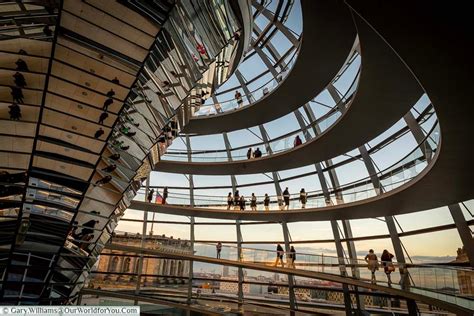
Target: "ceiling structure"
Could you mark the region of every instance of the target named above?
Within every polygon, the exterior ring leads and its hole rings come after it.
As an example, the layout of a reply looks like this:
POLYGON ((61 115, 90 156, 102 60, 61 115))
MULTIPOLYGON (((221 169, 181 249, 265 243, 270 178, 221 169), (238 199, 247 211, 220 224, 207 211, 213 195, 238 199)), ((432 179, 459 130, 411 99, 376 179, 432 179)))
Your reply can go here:
MULTIPOLYGON (((298 276, 339 283, 344 299, 342 306, 348 314, 364 307, 358 288, 371 288, 405 301, 408 313, 421 308, 416 302, 466 314, 470 304, 461 293, 441 293, 459 298, 453 302, 429 298, 440 290, 422 294, 408 264, 410 257, 402 241, 405 236, 454 230, 465 248, 471 267, 474 263, 473 220, 468 201, 474 192, 467 169, 474 162, 466 150, 473 136, 470 121, 473 112, 467 105, 470 74, 459 60, 468 60, 471 30, 461 20, 445 26, 441 7, 434 6, 426 12, 421 4, 412 4, 402 31, 392 27, 404 12, 402 5, 386 4, 382 9, 361 1, 228 1, 118 0, 111 5, 100 0, 31 0, 0 3, 0 276, 0 303, 5 304, 77 304, 81 288, 89 283, 91 268, 97 273, 98 257, 104 248, 119 249, 112 242, 115 228, 125 222, 137 223, 143 246, 154 224, 188 225, 191 247, 201 248, 194 232, 199 225, 234 225, 236 237, 222 240, 236 244, 236 254, 244 254, 242 229, 248 226, 274 224, 282 228, 283 240, 255 240, 251 243, 272 244, 283 243, 287 254, 292 243, 310 243, 311 239, 291 240, 288 224, 326 222, 333 236, 315 243, 334 242, 338 269, 332 276, 273 269, 191 256, 179 259, 236 267, 236 302, 240 307, 244 301, 245 269, 286 274, 286 306, 293 313, 298 311, 298 276), (360 278, 359 266, 341 264, 358 260, 351 223, 372 217, 383 222, 394 254, 399 270, 401 290, 371 285, 360 278), (454 222, 405 232, 397 220, 403 215, 444 207, 454 222), (257 191, 257 203, 252 211, 229 210, 226 194, 238 190, 247 197, 257 191), (302 208, 300 193, 289 195, 288 209, 284 210, 284 187, 307 187, 307 208, 302 208), (153 188, 160 192, 167 186, 166 204, 139 202, 153 188), (180 185, 168 185, 165 173, 181 175, 180 185), (263 156, 247 160, 248 148, 262 148, 263 156), (155 213, 188 218, 186 222, 166 218, 155 221, 155 213), (270 192, 269 212, 264 212, 263 193, 270 192), (419 19, 445 36, 439 40, 431 28, 419 26, 419 19), (159 171, 160 180, 152 181, 151 170, 159 171), (414 287, 412 292, 403 289, 408 284, 414 287)), ((126 249, 134 259, 137 292, 142 287, 144 250, 126 249)), ((191 304, 193 282, 197 279, 190 268, 185 301, 168 301, 173 307, 200 310, 191 304)), ((364 235, 358 238, 369 240, 376 237, 364 235)), ((147 255, 173 256, 157 252, 147 255)), ((462 273, 473 273, 466 266, 462 273)))

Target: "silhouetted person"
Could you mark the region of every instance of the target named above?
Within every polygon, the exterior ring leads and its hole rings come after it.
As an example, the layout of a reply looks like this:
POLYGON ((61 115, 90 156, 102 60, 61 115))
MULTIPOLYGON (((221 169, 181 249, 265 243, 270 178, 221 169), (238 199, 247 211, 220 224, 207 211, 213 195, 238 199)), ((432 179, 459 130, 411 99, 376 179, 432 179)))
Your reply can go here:
POLYGON ((218 242, 216 246, 216 258, 219 259, 221 258, 222 243, 220 242, 218 242))
POLYGON ((264 199, 264 205, 265 211, 268 211, 269 210, 270 198, 266 192, 264 199))
POLYGON ((259 148, 256 148, 256 149, 254 153, 254 158, 258 158, 262 157, 262 153, 259 148))
POLYGON ((166 187, 164 187, 162 199, 162 204, 166 204, 166 201, 168 197, 168 188, 166 187))
POLYGON ((13 76, 14 78, 14 82, 17 87, 23 88, 28 85, 27 84, 25 78, 20 72, 16 72, 13 76))
POLYGON ((392 260, 394 257, 394 255, 389 252, 385 249, 382 254, 381 257, 382 264, 384 268, 384 271, 387 277, 388 284, 390 287, 392 282, 391 279, 391 272, 395 272, 395 268, 392 262, 392 260))
POLYGON ((115 91, 112 89, 108 91, 106 95, 107 95, 107 97, 111 98, 115 95, 115 91))
POLYGON ((276 260, 274 265, 275 267, 279 264, 277 263, 281 263, 281 266, 284 267, 283 257, 284 253, 284 251, 281 245, 279 244, 278 244, 276 249, 276 253, 277 255, 276 260))
POLYGON ((378 270, 378 261, 377 254, 376 256, 373 249, 370 249, 368 254, 366 255, 364 259, 367 263, 368 264, 368 268, 371 272, 371 283, 374 284, 376 283, 375 271, 378 270))
POLYGON ((96 131, 94 135, 94 138, 98 139, 99 138, 104 134, 104 130, 102 128, 98 128, 100 129, 96 131))
POLYGON ((148 193, 147 198, 147 202, 150 203, 151 203, 151 202, 153 198, 154 193, 154 189, 151 189, 148 193))
POLYGON ((254 156, 252 149, 253 148, 249 148, 247 152, 247 159, 252 159, 254 156))
POLYGON ((101 170, 105 172, 108 172, 109 173, 114 171, 117 167, 115 164, 112 164, 102 169, 101 170))
POLYGON ((107 111, 108 107, 112 104, 113 104, 113 99, 111 98, 109 98, 104 101, 103 110, 106 111, 107 111))
POLYGON ((233 199, 232 194, 233 193, 229 192, 227 198, 227 210, 231 210, 230 209, 233 203, 233 199))
POLYGON ((16 68, 17 71, 29 71, 28 67, 25 61, 20 58, 21 59, 18 59, 15 63, 17 67, 16 68))
POLYGON ((50 29, 48 25, 47 25, 43 28, 43 32, 46 36, 51 37, 53 35, 53 31, 50 29))
POLYGON ((242 194, 242 196, 240 196, 239 203, 240 210, 243 211, 245 210, 246 202, 245 198, 242 194))
POLYGON ((103 125, 105 120, 108 118, 108 113, 106 112, 102 112, 99 118, 99 124, 103 125))
POLYGON ((236 190, 234 196, 234 209, 238 209, 239 208, 240 198, 239 192, 240 191, 236 190))
POLYGON ((237 102, 239 108, 241 107, 243 102, 241 93, 237 90, 235 93, 235 98, 237 102))
POLYGON ((294 140, 294 147, 296 147, 302 144, 302 141, 300 137, 298 136, 300 135, 297 135, 294 140))
POLYGON ((112 177, 110 175, 106 175, 106 176, 98 180, 97 180, 95 184, 100 186, 101 185, 109 183, 112 179, 112 177))
POLYGON ((23 100, 24 96, 22 92, 22 89, 17 87, 11 87, 11 94, 14 102, 21 103, 25 102, 23 100))
POLYGON ((116 76, 113 80, 112 78, 112 83, 119 84, 120 82, 118 78, 116 76))
POLYGON ((251 209, 252 211, 256 211, 257 209, 257 199, 254 193, 252 193, 250 203, 251 209))
POLYGON ((15 103, 12 103, 9 107, 10 110, 9 111, 10 119, 13 120, 20 120, 22 115, 21 114, 21 109, 19 105, 15 103))
POLYGON ((290 199, 290 194, 287 186, 283 193, 283 197, 285 206, 284 206, 287 210, 289 209, 290 199))
POLYGON ((300 194, 299 199, 301 203, 301 207, 304 208, 305 208, 305 207, 307 200, 307 194, 304 189, 303 187, 300 191, 300 194))

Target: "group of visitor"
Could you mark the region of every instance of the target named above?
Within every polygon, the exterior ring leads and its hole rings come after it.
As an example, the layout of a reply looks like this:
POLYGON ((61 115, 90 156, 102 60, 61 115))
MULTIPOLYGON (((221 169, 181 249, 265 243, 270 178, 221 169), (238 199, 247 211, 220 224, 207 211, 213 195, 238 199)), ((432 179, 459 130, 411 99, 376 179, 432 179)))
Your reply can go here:
MULTIPOLYGON (((252 149, 254 148, 249 148, 247 152, 247 159, 261 158, 262 157, 262 153, 258 147, 254 150, 252 149)), ((295 147, 300 146, 302 143, 302 141, 298 134, 294 139, 293 146, 295 147)))
POLYGON ((262 153, 259 148, 256 148, 255 151, 251 148, 249 148, 247 152, 247 159, 260 158, 262 157, 262 153))
POLYGON ((159 204, 166 204, 166 201, 168 197, 168 187, 164 187, 162 195, 157 191, 156 194, 155 194, 155 190, 152 188, 148 193, 146 197, 146 199, 148 203, 152 203, 154 195, 155 195, 156 195, 154 203, 159 204))
MULTIPOLYGON (((290 268, 296 268, 295 264, 296 258, 296 251, 293 245, 292 247, 291 245, 290 250, 287 254, 287 266, 290 268)), ((278 244, 276 250, 276 257, 277 255, 274 265, 276 268, 280 262, 282 268, 283 266, 284 268, 284 264, 283 257, 285 253, 285 252, 283 248, 280 244, 278 244)))
MULTIPOLYGON (((390 286, 392 282, 391 279, 391 273, 395 271, 395 267, 392 262, 394 255, 389 252, 386 248, 382 253, 381 258, 381 263, 384 269, 384 273, 385 273, 387 277, 388 285, 390 286)), ((364 259, 368 263, 368 268, 371 272, 371 281, 374 285, 376 282, 375 272, 379 269, 379 263, 378 258, 373 249, 370 249, 368 254, 366 255, 364 259)))
MULTIPOLYGON (((252 211, 257 211, 257 198, 253 192, 249 200, 248 200, 242 195, 240 195, 239 190, 236 190, 233 197, 231 192, 228 193, 227 200, 227 210, 229 210, 234 206, 234 210, 238 210, 245 211, 247 201, 250 202, 250 206, 252 211)), ((291 195, 290 195, 288 187, 286 187, 282 194, 282 198, 278 200, 279 205, 281 210, 289 210, 290 199, 291 195)), ((305 208, 307 201, 307 194, 304 188, 301 188, 299 196, 299 200, 301 204, 301 208, 305 208)), ((263 203, 265 211, 269 211, 270 199, 267 193, 265 193, 263 203)))

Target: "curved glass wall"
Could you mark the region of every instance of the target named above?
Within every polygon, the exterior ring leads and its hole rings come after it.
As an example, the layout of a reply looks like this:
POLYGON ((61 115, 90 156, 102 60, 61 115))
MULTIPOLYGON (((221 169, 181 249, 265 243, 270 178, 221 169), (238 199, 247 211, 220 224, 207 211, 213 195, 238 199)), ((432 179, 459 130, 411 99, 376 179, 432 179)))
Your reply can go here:
MULTIPOLYGON (((194 150, 193 143, 203 143, 216 145, 219 140, 216 135, 202 136, 190 136, 191 152, 182 147, 183 140, 176 146, 170 146, 161 160, 188 161, 188 155, 191 154, 191 161, 202 162, 213 162, 233 160, 243 160, 248 159, 247 152, 249 148, 258 149, 262 152, 262 156, 274 154, 286 151, 295 147, 294 141, 296 137, 300 138, 302 143, 309 142, 325 131, 337 121, 350 106, 350 102, 356 91, 360 72, 361 59, 358 53, 354 52, 348 62, 328 88, 323 91, 315 98, 306 105, 296 111, 299 111, 263 125, 269 138, 262 141, 261 131, 252 131, 256 128, 249 129, 249 133, 256 134, 257 142, 231 148, 229 156, 225 148, 218 150, 210 148, 194 150), (335 93, 336 101, 331 97, 331 93, 335 93), (308 112, 314 114, 308 116, 308 112)), ((240 131, 228 133, 229 140, 240 131)))
POLYGON ((192 103, 194 107, 193 116, 202 116, 220 114, 253 104, 270 93, 283 81, 290 71, 297 57, 302 30, 302 17, 300 0, 295 1, 269 1, 261 2, 252 0, 253 27, 251 40, 243 61, 237 68, 234 74, 212 94, 206 95, 192 103), (236 90, 243 96, 237 100, 235 94, 236 90))

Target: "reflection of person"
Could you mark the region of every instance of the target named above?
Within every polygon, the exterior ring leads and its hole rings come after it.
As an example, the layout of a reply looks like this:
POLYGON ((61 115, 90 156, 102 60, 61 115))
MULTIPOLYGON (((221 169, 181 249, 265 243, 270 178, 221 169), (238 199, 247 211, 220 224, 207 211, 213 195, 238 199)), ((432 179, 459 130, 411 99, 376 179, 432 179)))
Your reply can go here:
POLYGON ((370 249, 368 254, 366 255, 364 260, 368 263, 368 268, 371 272, 371 283, 375 284, 376 282, 375 271, 378 270, 378 259, 376 255, 374 254, 374 250, 372 249, 370 249))
POLYGON ((277 267, 279 262, 280 262, 282 267, 284 267, 283 257, 284 253, 284 251, 281 245, 279 243, 277 246, 277 255, 276 260, 274 266, 277 267))
POLYGON ((93 233, 95 225, 99 223, 99 221, 97 220, 89 220, 89 221, 83 224, 82 225, 83 228, 79 234, 73 234, 74 239, 84 239, 84 237, 93 233))
POLYGON ((9 111, 10 119, 13 120, 18 120, 22 118, 21 110, 20 106, 16 103, 12 103, 12 104, 7 107, 9 107, 9 111))

